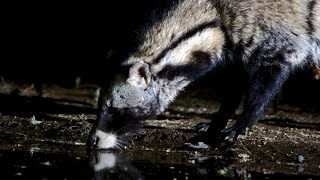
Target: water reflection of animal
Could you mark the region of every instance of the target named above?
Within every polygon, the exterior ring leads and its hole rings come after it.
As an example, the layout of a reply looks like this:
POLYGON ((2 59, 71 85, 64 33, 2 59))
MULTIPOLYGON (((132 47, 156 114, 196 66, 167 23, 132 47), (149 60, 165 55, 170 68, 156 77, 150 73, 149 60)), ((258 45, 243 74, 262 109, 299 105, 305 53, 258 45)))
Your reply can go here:
POLYGON ((159 14, 153 13, 151 20, 139 33, 137 46, 131 51, 123 55, 126 59, 121 63, 121 68, 117 74, 114 81, 102 91, 99 101, 99 112, 96 123, 89 138, 89 147, 100 149, 119 148, 142 126, 142 121, 160 114, 175 98, 184 88, 197 78, 205 74, 209 71, 220 69, 225 66, 234 68, 227 73, 226 96, 217 115, 208 128, 206 141, 212 145, 220 143, 233 143, 239 135, 244 133, 255 125, 264 112, 267 106, 290 75, 298 69, 311 67, 315 73, 319 73, 320 57, 320 1, 316 0, 268 0, 180 0, 176 3, 171 3, 171 7, 159 14), (227 122, 233 115, 241 101, 243 91, 247 92, 243 110, 234 126, 226 128, 227 122))
MULTIPOLYGON (((124 152, 95 150, 90 152, 89 162, 93 170, 96 180, 128 180, 132 179, 136 180, 147 179, 225 179, 261 179, 269 178, 274 179, 279 177, 279 173, 274 172, 274 168, 268 169, 270 173, 260 172, 260 168, 256 169, 252 169, 252 165, 246 166, 242 166, 246 161, 250 161, 250 155, 243 153, 241 155, 233 156, 228 152, 222 155, 222 158, 216 156, 174 152, 169 153, 158 151, 139 151, 124 152)), ((303 170, 303 156, 300 155, 295 159, 300 162, 296 165, 299 171, 303 170)), ((280 174, 280 177, 293 177, 289 174, 280 174)), ((307 173, 306 176, 298 176, 304 179, 310 179, 310 177, 307 173)), ((262 165, 267 169, 271 167, 269 163, 262 165)))
POLYGON ((93 170, 95 177, 95 179, 103 180, 118 179, 129 179, 140 180, 144 179, 140 172, 131 164, 130 160, 126 154, 124 153, 120 153, 109 151, 92 151, 90 155, 89 162, 93 170))

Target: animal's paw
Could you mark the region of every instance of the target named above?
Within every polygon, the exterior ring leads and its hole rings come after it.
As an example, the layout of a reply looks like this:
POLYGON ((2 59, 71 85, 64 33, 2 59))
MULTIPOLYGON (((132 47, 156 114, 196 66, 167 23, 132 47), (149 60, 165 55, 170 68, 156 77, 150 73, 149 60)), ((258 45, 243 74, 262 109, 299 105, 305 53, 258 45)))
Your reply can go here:
POLYGON ((185 144, 188 148, 195 149, 199 149, 206 150, 210 148, 209 145, 208 145, 203 142, 196 142, 194 143, 185 143, 185 144))
MULTIPOLYGON (((201 131, 199 132, 198 130, 198 135, 193 137, 189 139, 187 143, 185 143, 185 146, 188 148, 193 149, 197 149, 206 150, 210 148, 209 144, 211 144, 209 140, 208 133, 206 132, 201 131)), ((205 124, 204 122, 203 124, 205 124)), ((209 127, 209 124, 208 125, 209 127)))
POLYGON ((197 124, 195 127, 196 131, 200 133, 204 132, 208 132, 207 131, 209 128, 210 127, 210 123, 202 123, 204 122, 197 124))
POLYGON ((220 138, 221 140, 222 145, 230 145, 234 144, 234 143, 237 139, 241 132, 240 130, 234 127, 233 127, 226 129, 222 131, 222 134, 220 138))

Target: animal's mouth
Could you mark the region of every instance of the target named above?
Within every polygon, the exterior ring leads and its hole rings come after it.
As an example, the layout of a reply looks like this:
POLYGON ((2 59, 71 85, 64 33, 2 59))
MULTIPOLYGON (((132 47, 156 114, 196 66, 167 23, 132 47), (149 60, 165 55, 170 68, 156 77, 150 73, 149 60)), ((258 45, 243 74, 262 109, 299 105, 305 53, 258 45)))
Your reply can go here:
POLYGON ((128 140, 132 137, 133 133, 116 134, 114 133, 106 132, 99 130, 95 130, 93 134, 91 135, 87 141, 87 147, 94 150, 105 150, 116 149, 120 150, 124 148, 128 140))
POLYGON ((117 135, 112 133, 107 133, 100 130, 96 130, 94 134, 90 137, 88 141, 89 141, 88 144, 91 149, 107 149, 116 148, 120 146, 117 135))
MULTIPOLYGON (((118 122, 114 124, 105 124, 103 123, 99 124, 99 123, 91 130, 90 135, 87 140, 87 148, 97 150, 122 149, 126 147, 125 146, 129 141, 138 131, 144 125, 143 121, 139 120, 131 120, 130 123, 126 123, 124 124, 119 121, 121 120, 114 120, 110 122, 118 122), (112 129, 108 129, 104 127, 113 127, 112 129)), ((106 122, 104 121, 97 121, 100 122, 106 122)))

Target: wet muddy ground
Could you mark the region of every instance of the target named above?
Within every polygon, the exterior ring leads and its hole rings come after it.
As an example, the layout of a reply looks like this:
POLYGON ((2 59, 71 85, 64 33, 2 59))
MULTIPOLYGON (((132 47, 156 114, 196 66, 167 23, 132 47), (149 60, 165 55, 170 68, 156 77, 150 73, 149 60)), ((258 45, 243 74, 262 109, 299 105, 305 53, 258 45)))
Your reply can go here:
MULTIPOLYGON (((96 100, 93 94, 97 86, 81 86, 74 88, 65 88, 57 86, 43 87, 41 96, 33 84, 18 84, 2 81, 0 85, 0 152, 1 170, 8 179, 147 179, 196 179, 200 178, 205 179, 219 178, 228 179, 252 179, 288 177, 307 179, 320 179, 320 116, 319 107, 304 107, 285 104, 278 104, 276 109, 270 107, 262 119, 247 135, 240 137, 234 146, 227 148, 213 148, 206 150, 198 150, 188 149, 184 144, 197 135, 194 129, 195 124, 211 121, 211 114, 217 112, 220 105, 218 99, 208 97, 206 90, 183 94, 160 116, 155 120, 148 120, 146 125, 122 150, 108 151, 87 151, 85 141, 95 119, 96 109, 96 100)), ((236 114, 242 112, 240 107, 236 114)), ((230 124, 234 123, 230 119, 230 124)))

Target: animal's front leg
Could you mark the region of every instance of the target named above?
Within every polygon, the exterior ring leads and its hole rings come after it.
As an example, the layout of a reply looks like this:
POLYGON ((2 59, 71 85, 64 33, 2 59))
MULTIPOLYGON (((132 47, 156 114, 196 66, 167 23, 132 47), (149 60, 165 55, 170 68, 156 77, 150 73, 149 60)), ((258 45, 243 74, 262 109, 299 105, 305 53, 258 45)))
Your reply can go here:
POLYGON ((201 123, 195 126, 199 134, 194 141, 202 141, 206 143, 208 143, 212 145, 220 141, 219 136, 220 138, 221 131, 225 128, 227 124, 229 119, 233 116, 242 98, 242 92, 241 88, 237 90, 231 91, 231 88, 225 91, 228 92, 225 94, 223 100, 222 98, 222 103, 218 112, 212 115, 212 119, 214 119, 209 123, 201 123))
POLYGON ((198 132, 199 132, 199 136, 194 141, 202 141, 211 144, 213 144, 219 141, 219 137, 222 131, 226 126, 229 119, 233 116, 241 101, 243 93, 244 84, 248 83, 247 82, 243 72, 243 64, 232 64, 226 67, 221 76, 222 88, 222 100, 221 105, 218 112, 212 115, 212 121, 209 123, 201 123, 195 126, 198 132))
POLYGON ((257 66, 250 70, 250 77, 247 95, 244 105, 243 111, 235 125, 223 131, 222 137, 222 141, 229 144, 234 142, 237 138, 239 134, 243 134, 247 128, 250 128, 255 125, 261 116, 264 112, 268 104, 279 90, 288 77, 290 73, 290 69, 291 67, 289 63, 276 61, 270 64, 257 65, 257 66))
POLYGON ((207 132, 208 135, 210 139, 212 139, 217 138, 217 137, 226 126, 229 119, 233 116, 241 101, 243 92, 241 86, 243 85, 238 84, 237 86, 233 86, 233 88, 230 88, 231 86, 227 89, 224 91, 226 92, 223 99, 219 110, 217 113, 213 115, 213 119, 210 124, 210 126, 207 132))
POLYGON ((198 131, 207 132, 208 136, 214 137, 220 134, 227 124, 228 120, 233 116, 241 101, 243 93, 244 84, 246 84, 245 78, 243 72, 243 68, 240 64, 236 66, 234 65, 227 68, 222 76, 223 76, 222 80, 222 100, 221 105, 218 112, 212 115, 212 121, 204 126, 204 123, 198 124, 196 127, 198 131))

